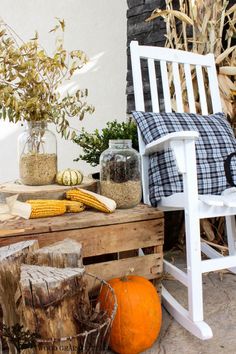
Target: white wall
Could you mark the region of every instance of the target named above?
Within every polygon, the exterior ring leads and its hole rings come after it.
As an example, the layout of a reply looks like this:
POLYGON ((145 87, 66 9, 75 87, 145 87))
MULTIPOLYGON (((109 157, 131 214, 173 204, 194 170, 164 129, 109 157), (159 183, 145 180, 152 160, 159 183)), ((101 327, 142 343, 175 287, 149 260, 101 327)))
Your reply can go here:
MULTIPOLYGON (((126 99, 125 95, 126 73, 126 0, 0 0, 1 16, 25 41, 32 37, 36 29, 39 33, 40 43, 50 52, 54 45, 54 36, 48 33, 55 23, 55 17, 64 18, 66 23, 65 45, 68 50, 81 49, 85 51, 91 60, 78 76, 80 88, 89 88, 88 102, 95 106, 95 113, 87 116, 81 123, 74 118, 70 124, 80 130, 83 125, 88 131, 92 131, 96 128, 101 129, 107 121, 116 119, 122 122, 126 117, 126 99)), ((0 182, 18 179, 17 146, 17 137, 22 127, 0 121, 0 182)), ((94 170, 84 162, 74 163, 73 159, 79 156, 80 151, 77 145, 71 142, 63 140, 57 135, 58 147, 59 169, 70 167, 80 168, 87 174, 94 170)))

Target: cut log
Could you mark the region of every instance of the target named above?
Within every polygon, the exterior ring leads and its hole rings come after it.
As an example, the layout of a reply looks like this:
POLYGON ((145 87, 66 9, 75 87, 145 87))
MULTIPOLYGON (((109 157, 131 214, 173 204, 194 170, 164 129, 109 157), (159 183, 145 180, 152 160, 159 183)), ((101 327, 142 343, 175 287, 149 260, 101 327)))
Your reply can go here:
MULTIPOLYGON (((19 321, 19 317, 15 303, 15 298, 20 277, 20 266, 25 260, 26 256, 29 251, 35 251, 38 247, 38 241, 34 240, 24 241, 0 248, 0 300, 3 312, 3 316, 4 322, 8 327, 20 322, 19 321)), ((9 346, 10 353, 15 353, 14 347, 9 346)))
MULTIPOLYGON (((83 277, 84 272, 84 268, 70 268, 62 269, 49 267, 30 265, 21 265, 21 271, 20 288, 22 299, 23 320, 26 328, 32 332, 36 332, 40 335, 42 339, 55 338, 55 339, 72 336, 76 335, 79 331, 78 325, 75 319, 75 313, 78 313, 80 307, 83 302, 85 291, 84 292, 85 285, 83 277)), ((39 354, 48 353, 61 354, 61 350, 56 350, 60 345, 53 348, 53 341, 48 348, 46 345, 38 350, 39 354)), ((68 340, 69 343, 63 342, 63 346, 70 345, 76 347, 76 340, 68 340)), ((55 340, 54 344, 59 342, 55 340)))
POLYGON ((27 256, 25 263, 33 265, 50 266, 48 267, 65 268, 67 267, 72 268, 80 268, 83 266, 82 261, 82 247, 81 243, 71 239, 65 239, 63 240, 48 246, 39 249, 34 252, 30 252, 27 256))

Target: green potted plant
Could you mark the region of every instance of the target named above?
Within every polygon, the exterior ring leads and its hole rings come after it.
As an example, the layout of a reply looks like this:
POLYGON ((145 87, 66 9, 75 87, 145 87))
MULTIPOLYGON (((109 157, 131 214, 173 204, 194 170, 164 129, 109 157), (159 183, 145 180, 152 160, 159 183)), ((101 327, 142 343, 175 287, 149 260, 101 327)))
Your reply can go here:
MULTIPOLYGON (((130 119, 126 122, 122 122, 120 123, 115 120, 113 121, 107 122, 105 127, 99 132, 98 128, 91 132, 87 132, 83 127, 80 134, 73 138, 73 141, 81 147, 83 151, 75 161, 81 160, 85 161, 92 166, 95 167, 99 164, 100 154, 104 151, 109 147, 109 140, 124 139, 131 139, 133 148, 138 150, 138 140, 137 127, 135 123, 130 119)), ((92 176, 97 179, 100 174, 96 173, 92 176)))
POLYGON ((94 108, 85 102, 89 91, 77 89, 73 94, 68 93, 63 97, 58 90, 62 83, 72 78, 76 71, 82 67, 87 61, 85 53, 80 50, 67 51, 64 47, 63 34, 65 27, 64 20, 57 19, 57 24, 50 32, 61 32, 60 37, 56 40, 54 53, 50 55, 40 46, 37 33, 26 43, 4 22, 0 22, 0 118, 16 123, 25 120, 28 124, 27 130, 19 141, 19 155, 20 177, 23 183, 32 185, 49 184, 54 181, 57 169, 56 140, 47 128, 47 123, 54 123, 62 137, 74 139, 76 132, 70 128, 69 118, 74 117, 82 120, 85 114, 94 112, 94 108))

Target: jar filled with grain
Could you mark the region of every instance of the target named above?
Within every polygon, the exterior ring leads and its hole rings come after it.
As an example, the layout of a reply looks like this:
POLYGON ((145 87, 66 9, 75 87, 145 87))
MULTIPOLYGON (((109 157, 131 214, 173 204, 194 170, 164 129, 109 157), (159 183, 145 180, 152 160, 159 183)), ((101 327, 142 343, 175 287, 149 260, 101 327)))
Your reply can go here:
POLYGON ((54 183, 57 171, 57 143, 55 134, 49 130, 46 122, 42 121, 32 121, 27 123, 25 130, 18 138, 18 148, 19 168, 20 182, 26 185, 48 185, 54 183))
POLYGON ((132 140, 109 140, 109 148, 102 153, 100 157, 100 190, 101 194, 116 201, 117 208, 129 208, 133 207, 139 203, 141 199, 142 190, 141 187, 140 160, 140 155, 136 150, 132 148, 132 140))

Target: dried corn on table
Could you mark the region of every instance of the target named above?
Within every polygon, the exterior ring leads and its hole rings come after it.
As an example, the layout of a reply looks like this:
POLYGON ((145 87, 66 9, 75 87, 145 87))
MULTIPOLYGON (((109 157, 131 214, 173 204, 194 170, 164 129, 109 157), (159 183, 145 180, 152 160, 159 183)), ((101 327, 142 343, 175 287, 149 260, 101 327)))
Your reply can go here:
POLYGON ((160 277, 162 270, 164 227, 163 212, 145 205, 141 204, 134 208, 123 210, 116 210, 113 214, 108 214, 96 211, 88 210, 78 214, 68 214, 60 216, 26 220, 22 219, 14 220, 9 220, 1 223, 0 232, 0 246, 4 246, 24 240, 38 239, 40 247, 68 238, 74 239, 82 243, 84 262, 88 271, 106 280, 110 278, 127 274, 132 267, 135 274, 142 275, 149 279, 155 279, 160 277), (138 249, 142 249, 144 254, 141 258, 138 255, 138 249))

